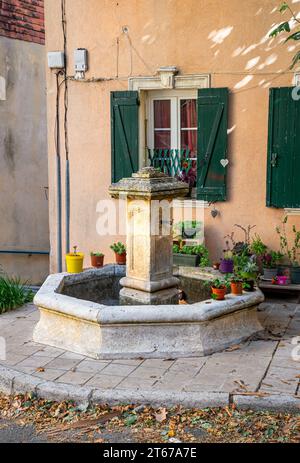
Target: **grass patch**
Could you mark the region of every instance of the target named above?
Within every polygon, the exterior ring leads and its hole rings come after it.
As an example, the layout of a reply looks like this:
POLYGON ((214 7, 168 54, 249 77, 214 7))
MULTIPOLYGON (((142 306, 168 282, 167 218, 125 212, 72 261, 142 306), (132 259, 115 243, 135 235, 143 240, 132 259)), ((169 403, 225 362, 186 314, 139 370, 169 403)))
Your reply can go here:
POLYGON ((23 305, 27 303, 32 302, 33 298, 33 292, 24 285, 19 278, 14 278, 2 275, 0 278, 0 314, 1 314, 7 311, 12 310, 23 305))

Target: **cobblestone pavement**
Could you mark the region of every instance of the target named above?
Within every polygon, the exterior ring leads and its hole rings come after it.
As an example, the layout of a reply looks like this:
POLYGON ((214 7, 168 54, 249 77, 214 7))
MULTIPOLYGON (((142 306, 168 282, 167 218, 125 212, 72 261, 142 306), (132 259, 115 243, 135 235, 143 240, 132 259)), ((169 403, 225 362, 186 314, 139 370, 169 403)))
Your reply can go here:
POLYGON ((114 360, 110 361, 96 360, 55 348, 37 344, 32 341, 32 332, 40 314, 32 303, 10 313, 0 315, 0 336, 6 340, 6 360, 0 360, 0 366, 8 367, 19 373, 24 373, 37 379, 36 384, 46 382, 56 386, 65 384, 79 387, 81 386, 102 391, 109 390, 123 393, 122 397, 126 397, 126 392, 143 391, 156 392, 159 398, 161 394, 179 393, 192 394, 217 392, 221 393, 242 394, 247 399, 253 392, 300 397, 299 383, 300 379, 300 348, 297 353, 297 336, 300 336, 300 305, 282 301, 262 303, 259 310, 259 317, 266 331, 258 337, 223 352, 204 357, 173 359, 158 359, 114 360), (292 351, 299 356, 298 361, 292 357, 292 351))

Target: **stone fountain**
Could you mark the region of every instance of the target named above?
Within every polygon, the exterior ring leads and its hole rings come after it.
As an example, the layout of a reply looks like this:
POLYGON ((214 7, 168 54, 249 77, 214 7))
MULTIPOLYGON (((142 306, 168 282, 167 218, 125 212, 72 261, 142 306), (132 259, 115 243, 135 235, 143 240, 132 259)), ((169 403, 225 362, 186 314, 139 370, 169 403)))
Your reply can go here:
POLYGON ((127 214, 127 267, 126 276, 119 282, 123 287, 120 293, 120 303, 124 305, 141 305, 178 304, 178 290, 179 280, 173 276, 172 235, 172 200, 177 197, 184 196, 188 193, 188 185, 166 175, 151 167, 145 167, 131 177, 123 179, 109 188, 110 195, 115 198, 124 198, 126 202, 127 214))
POLYGON ((40 310, 40 319, 34 330, 33 340, 39 343, 53 346, 98 359, 131 358, 175 358, 207 355, 227 348, 244 340, 262 329, 257 317, 257 306, 265 299, 260 290, 238 296, 227 295, 225 301, 208 300, 202 283, 213 276, 210 269, 191 273, 186 269, 173 275, 172 256, 172 200, 187 193, 187 185, 152 168, 145 168, 130 177, 112 185, 109 190, 112 197, 125 199, 127 210, 127 268, 113 264, 99 269, 88 270, 80 274, 63 274, 50 275, 33 300, 40 310), (188 304, 178 305, 178 283, 188 296, 188 304))

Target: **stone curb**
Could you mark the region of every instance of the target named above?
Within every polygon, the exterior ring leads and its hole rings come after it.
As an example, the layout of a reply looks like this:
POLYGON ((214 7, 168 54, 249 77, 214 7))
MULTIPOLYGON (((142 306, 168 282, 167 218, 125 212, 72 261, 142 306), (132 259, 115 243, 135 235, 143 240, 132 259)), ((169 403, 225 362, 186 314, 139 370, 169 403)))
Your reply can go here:
POLYGON ((105 403, 112 405, 120 403, 141 404, 145 404, 153 406, 172 406, 181 405, 187 408, 208 408, 226 407, 229 403, 229 394, 224 392, 190 392, 174 392, 143 390, 94 390, 91 399, 91 403, 105 403))
POLYGON ((224 407, 234 403, 237 407, 242 409, 283 411, 288 412, 300 412, 300 398, 291 395, 275 394, 262 397, 254 395, 250 396, 220 392, 173 392, 146 390, 122 390, 108 389, 102 390, 83 386, 79 386, 62 383, 56 383, 52 381, 44 381, 31 375, 0 365, 0 392, 9 395, 33 392, 40 398, 56 401, 72 400, 78 403, 84 403, 116 405, 121 403, 136 404, 145 404, 153 406, 170 406, 181 405, 187 408, 211 408, 224 407))
POLYGON ((300 412, 300 396, 287 395, 283 394, 272 394, 270 395, 261 397, 257 396, 233 395, 232 398, 234 404, 240 409, 251 409, 256 411, 264 409, 279 412, 300 412))

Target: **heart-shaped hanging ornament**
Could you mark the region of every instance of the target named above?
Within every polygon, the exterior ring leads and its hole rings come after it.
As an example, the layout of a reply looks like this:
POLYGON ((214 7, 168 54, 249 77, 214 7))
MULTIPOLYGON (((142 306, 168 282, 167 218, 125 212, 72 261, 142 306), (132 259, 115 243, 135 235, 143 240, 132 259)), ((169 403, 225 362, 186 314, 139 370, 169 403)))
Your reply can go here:
POLYGON ((218 214, 218 210, 214 209, 211 211, 211 214, 214 219, 215 218, 216 218, 218 214))
POLYGON ((225 168, 229 163, 229 160, 227 159, 221 159, 220 161, 221 165, 225 168))

